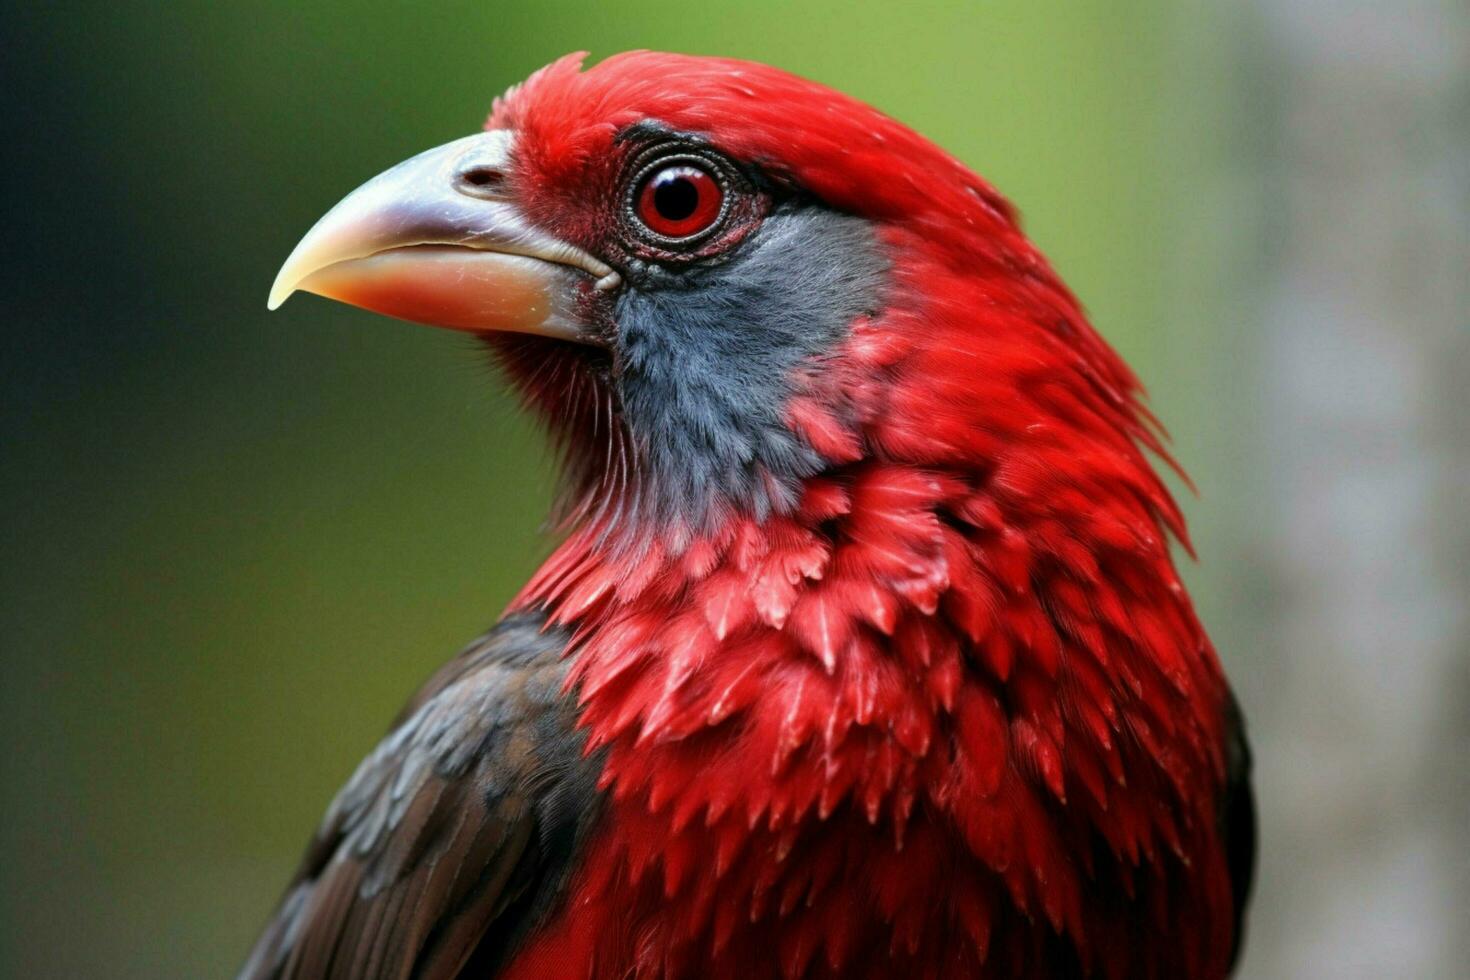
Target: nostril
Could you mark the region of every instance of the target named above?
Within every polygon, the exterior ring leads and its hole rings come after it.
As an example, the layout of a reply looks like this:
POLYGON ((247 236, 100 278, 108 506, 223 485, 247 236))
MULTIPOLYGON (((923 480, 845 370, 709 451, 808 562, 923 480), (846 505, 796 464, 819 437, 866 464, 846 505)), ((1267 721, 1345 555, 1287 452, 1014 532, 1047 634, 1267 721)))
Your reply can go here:
POLYGON ((471 186, 484 189, 496 189, 505 181, 505 174, 500 169, 487 166, 476 166, 461 173, 460 178, 463 182, 471 186))

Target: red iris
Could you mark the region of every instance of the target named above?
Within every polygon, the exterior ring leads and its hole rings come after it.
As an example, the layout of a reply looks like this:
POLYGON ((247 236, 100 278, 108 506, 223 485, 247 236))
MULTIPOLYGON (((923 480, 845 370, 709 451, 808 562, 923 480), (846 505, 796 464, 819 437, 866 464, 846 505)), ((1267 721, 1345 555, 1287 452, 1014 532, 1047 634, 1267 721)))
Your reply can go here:
POLYGON ((710 228, 720 217, 724 195, 723 189, 712 175, 696 166, 681 163, 660 169, 646 179, 637 196, 636 207, 638 218, 653 232, 667 238, 683 239, 698 234, 710 228))

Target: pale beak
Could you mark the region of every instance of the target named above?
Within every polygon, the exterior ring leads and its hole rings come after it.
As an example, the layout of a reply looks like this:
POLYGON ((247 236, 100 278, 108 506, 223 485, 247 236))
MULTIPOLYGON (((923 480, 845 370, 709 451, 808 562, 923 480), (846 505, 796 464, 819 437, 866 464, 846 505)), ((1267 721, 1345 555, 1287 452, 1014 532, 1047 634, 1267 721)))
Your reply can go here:
POLYGON ((621 283, 618 273, 590 253, 533 227, 523 216, 508 186, 514 135, 505 129, 468 136, 417 155, 367 182, 336 205, 302 239, 278 273, 267 304, 274 311, 298 288, 404 320, 467 331, 510 331, 592 342, 573 311, 579 290, 612 290, 621 283))

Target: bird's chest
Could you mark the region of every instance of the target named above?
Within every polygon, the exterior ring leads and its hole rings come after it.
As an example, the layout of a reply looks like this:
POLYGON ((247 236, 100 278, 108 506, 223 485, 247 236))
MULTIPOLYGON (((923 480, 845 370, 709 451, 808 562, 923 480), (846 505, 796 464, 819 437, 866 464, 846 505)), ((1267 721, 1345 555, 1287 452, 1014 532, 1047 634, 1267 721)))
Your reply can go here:
POLYGON ((724 978, 864 975, 858 968, 865 963, 916 963, 951 945, 950 926, 931 921, 924 911, 949 907, 954 897, 957 845, 940 827, 918 819, 903 850, 883 830, 852 814, 799 822, 794 833, 775 832, 763 827, 747 828, 732 859, 729 831, 700 827, 677 829, 655 817, 615 805, 590 843, 587 863, 571 884, 564 906, 516 962, 511 977, 697 977, 724 978))
MULTIPOLYGON (((1152 666, 1153 652, 1118 639, 1127 623, 1150 611, 1136 593, 1130 607, 1064 580, 1049 584, 1027 565, 1021 535, 964 530, 960 504, 940 520, 932 496, 949 492, 941 481, 878 469, 822 496, 808 487, 807 517, 848 513, 837 532, 779 519, 737 531, 654 569, 554 563, 544 586, 579 639, 572 673, 590 750, 601 754, 602 811, 557 913, 515 962, 511 977, 1061 976, 1079 973, 1077 951, 1103 947, 1144 917, 1137 907, 1203 909, 1188 877, 1155 859, 1167 851, 1184 867, 1210 854, 1208 759, 1185 679, 1152 666)), ((1126 964, 1141 934, 1109 953, 1126 964)), ((1164 657, 1187 638, 1156 644, 1164 657)))
MULTIPOLYGON (((713 724, 706 705, 702 725, 675 738, 614 737, 605 744, 604 808, 559 917, 530 947, 512 975, 529 977, 556 964, 557 975, 676 977, 862 975, 863 964, 906 962, 921 977, 923 964, 945 958, 974 967, 975 941, 956 918, 931 914, 964 906, 974 913, 995 904, 994 877, 971 855, 951 815, 956 787, 954 747, 945 710, 926 695, 922 678, 886 677, 867 680, 829 674, 817 663, 815 677, 803 665, 740 698, 743 706, 713 724)), ((989 929, 989 920, 974 923, 977 934, 989 929)))

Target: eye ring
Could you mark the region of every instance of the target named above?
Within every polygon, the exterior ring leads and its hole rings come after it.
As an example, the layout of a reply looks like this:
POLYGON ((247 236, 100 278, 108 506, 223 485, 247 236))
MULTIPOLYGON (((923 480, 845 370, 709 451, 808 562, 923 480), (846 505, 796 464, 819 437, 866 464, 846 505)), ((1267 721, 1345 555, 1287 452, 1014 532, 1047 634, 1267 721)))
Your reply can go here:
POLYGON ((659 248, 686 248, 711 238, 725 223, 735 196, 726 168, 700 154, 680 153, 658 156, 639 168, 630 182, 625 211, 636 231, 659 248))

